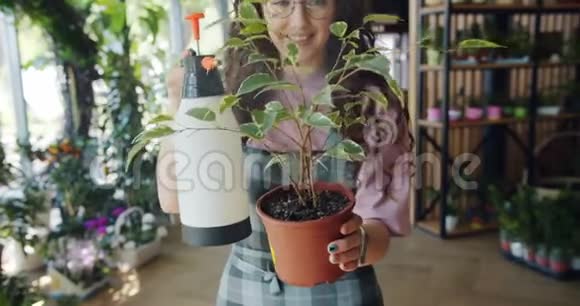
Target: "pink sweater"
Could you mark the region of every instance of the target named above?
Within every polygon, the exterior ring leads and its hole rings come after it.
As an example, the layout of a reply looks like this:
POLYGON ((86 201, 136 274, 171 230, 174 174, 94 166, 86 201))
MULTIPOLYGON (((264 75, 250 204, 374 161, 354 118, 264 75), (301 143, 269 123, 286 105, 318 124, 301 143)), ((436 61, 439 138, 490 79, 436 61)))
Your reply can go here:
MULTIPOLYGON (((357 191, 354 212, 364 219, 376 219, 382 221, 389 229, 392 235, 399 236, 409 235, 411 229, 409 199, 411 188, 410 181, 412 156, 409 152, 410 142, 406 121, 401 118, 402 114, 391 110, 376 113, 380 124, 370 124, 365 133, 365 139, 369 145, 375 143, 373 136, 375 131, 387 131, 387 138, 372 146, 377 149, 367 154, 367 158, 363 163, 357 178, 357 191)), ((298 151, 298 146, 279 130, 271 130, 262 141, 249 141, 249 145, 259 149, 283 152, 298 151)), ((319 72, 307 76, 299 77, 300 81, 292 74, 285 74, 285 79, 294 83, 301 82, 307 103, 325 86, 324 74, 319 72)), ((303 102, 302 92, 286 91, 275 98, 289 109, 296 106, 303 102)), ((322 129, 316 129, 312 134, 312 146, 315 151, 323 148, 328 134, 328 130, 322 129)), ((296 124, 292 121, 283 121, 279 126, 286 134, 295 139, 299 139, 299 133, 296 124)))

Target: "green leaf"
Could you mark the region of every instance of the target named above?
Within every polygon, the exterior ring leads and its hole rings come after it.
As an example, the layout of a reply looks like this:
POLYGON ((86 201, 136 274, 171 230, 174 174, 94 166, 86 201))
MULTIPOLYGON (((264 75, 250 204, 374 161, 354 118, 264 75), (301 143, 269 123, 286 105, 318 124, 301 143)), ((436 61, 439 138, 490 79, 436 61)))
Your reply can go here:
POLYGON ((345 152, 349 154, 360 154, 364 153, 364 149, 357 143, 349 139, 342 141, 341 143, 343 147, 345 152))
POLYGON ((364 96, 366 96, 372 100, 378 103, 386 108, 388 107, 388 100, 384 94, 380 92, 376 91, 365 91, 361 93, 364 96))
POLYGON ((163 114, 162 114, 155 117, 148 122, 148 124, 155 124, 168 121, 172 121, 173 119, 173 117, 169 115, 163 114))
POLYGON ((263 62, 270 62, 274 64, 276 66, 279 61, 279 60, 274 58, 270 58, 264 55, 260 54, 253 54, 249 55, 247 63, 244 65, 256 64, 254 63, 263 62))
POLYGON ((389 79, 387 83, 391 89, 400 100, 400 101, 404 101, 404 94, 402 90, 399 86, 399 85, 395 79, 389 79))
POLYGON ((502 46, 493 42, 485 40, 479 39, 468 39, 460 42, 458 48, 461 49, 468 49, 489 48, 507 48, 504 46, 502 46))
POLYGON ((370 22, 385 23, 395 23, 401 20, 402 19, 395 15, 381 14, 371 14, 367 16, 363 20, 365 24, 370 22))
POLYGON ((353 161, 360 161, 365 158, 364 149, 359 145, 355 142, 347 139, 342 141, 335 146, 323 154, 326 156, 330 156, 335 158, 348 160, 353 161))
POLYGON ((273 154, 272 158, 269 161, 264 168, 264 171, 268 170, 270 168, 275 165, 279 164, 282 166, 284 166, 288 164, 288 157, 287 155, 273 154))
POLYGON ((228 109, 236 105, 240 100, 237 96, 232 95, 228 95, 221 101, 219 109, 219 112, 222 113, 227 109, 228 109))
POLYGON ((257 124, 252 122, 253 123, 249 123, 241 124, 240 127, 240 131, 244 134, 253 139, 259 140, 264 138, 264 134, 263 132, 257 124))
POLYGON ((389 60, 385 57, 381 55, 376 55, 371 59, 356 63, 355 66, 360 69, 372 72, 384 77, 387 81, 391 79, 389 68, 390 64, 389 60))
POLYGON ((333 105, 332 100, 332 93, 336 91, 347 92, 349 92, 349 90, 339 85, 327 85, 317 94, 313 97, 312 103, 316 105, 327 105, 331 106, 333 105))
POLYGON ((267 86, 277 82, 270 74, 264 73, 256 73, 246 78, 242 83, 238 91, 237 96, 243 95, 249 93, 267 86))
POLYGON ((265 133, 271 129, 274 125, 276 117, 276 112, 267 112, 260 110, 255 110, 252 112, 252 116, 254 123, 255 123, 259 126, 261 131, 265 133))
POLYGON ((215 112, 208 108, 201 107, 203 108, 193 108, 189 110, 186 114, 190 116, 199 120, 206 121, 212 121, 216 120, 216 116, 215 112))
POLYGON ((228 40, 225 45, 226 47, 237 48, 247 45, 247 44, 245 41, 238 37, 233 37, 228 40))
POLYGON ((284 110, 284 107, 281 102, 277 101, 272 101, 268 103, 267 103, 265 107, 266 111, 273 112, 278 112, 284 110))
POLYGON ((249 36, 243 40, 246 42, 250 42, 252 41, 261 39, 270 40, 269 36, 261 34, 259 35, 255 35, 249 36))
POLYGON ((274 83, 267 86, 262 90, 255 95, 255 98, 265 92, 273 90, 284 90, 297 91, 301 89, 295 84, 283 81, 279 81, 279 82, 274 83))
POLYGON ((131 148, 128 154, 127 160, 125 168, 125 172, 127 172, 136 156, 145 148, 148 143, 147 141, 141 141, 143 142, 139 142, 133 146, 131 148))
POLYGON ((306 118, 305 123, 311 126, 316 127, 322 128, 327 127, 337 127, 336 123, 332 121, 329 117, 319 112, 315 112, 310 115, 306 118))
POLYGON ((296 44, 292 42, 287 45, 288 51, 288 57, 287 57, 291 64, 291 65, 295 66, 297 62, 299 50, 296 44))
POLYGON ((343 38, 345 35, 348 28, 348 24, 346 22, 342 21, 337 21, 339 22, 334 22, 330 27, 330 31, 336 36, 340 38, 343 38))
POLYGON ((252 23, 243 28, 240 32, 243 35, 248 36, 257 34, 261 34, 265 32, 266 32, 267 29, 265 25, 264 24, 256 23, 252 23))
POLYGON ((169 127, 164 125, 161 125, 154 128, 146 130, 137 135, 132 143, 134 144, 140 142, 147 142, 151 140, 164 137, 172 134, 176 131, 169 127))
POLYGON ((260 19, 260 18, 255 6, 249 1, 244 1, 240 3, 239 12, 239 16, 243 19, 260 19))

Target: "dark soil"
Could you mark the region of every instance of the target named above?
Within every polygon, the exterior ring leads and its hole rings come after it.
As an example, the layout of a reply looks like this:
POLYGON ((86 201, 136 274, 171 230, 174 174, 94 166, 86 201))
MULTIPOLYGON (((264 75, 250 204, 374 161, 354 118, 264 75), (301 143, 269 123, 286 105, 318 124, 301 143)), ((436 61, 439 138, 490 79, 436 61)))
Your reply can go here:
POLYGON ((267 198, 267 202, 263 205, 263 209, 266 214, 274 218, 279 220, 296 222, 297 221, 304 221, 315 220, 334 215, 344 209, 348 204, 348 198, 339 193, 331 191, 323 191, 318 194, 318 199, 317 206, 313 207, 312 197, 305 199, 307 205, 302 204, 294 190, 281 190, 267 198))

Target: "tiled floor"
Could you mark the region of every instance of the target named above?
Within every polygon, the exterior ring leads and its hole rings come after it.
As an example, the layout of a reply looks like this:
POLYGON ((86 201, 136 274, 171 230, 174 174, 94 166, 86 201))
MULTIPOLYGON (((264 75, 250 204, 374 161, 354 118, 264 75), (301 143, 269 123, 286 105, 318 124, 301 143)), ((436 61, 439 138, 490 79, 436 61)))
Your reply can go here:
MULTIPOLYGON (((559 282, 507 262, 497 252, 496 238, 494 234, 451 241, 442 241, 418 231, 410 237, 395 241, 388 257, 376 267, 384 293, 386 305, 407 306, 439 305, 444 306, 541 306, 580 306, 580 282, 559 282)), ((165 244, 163 255, 137 272, 126 275, 123 282, 118 282, 85 305, 92 306, 111 306, 115 305, 138 306, 213 306, 222 266, 228 251, 227 247, 201 249, 188 248, 179 242, 179 235, 173 231, 165 244)))

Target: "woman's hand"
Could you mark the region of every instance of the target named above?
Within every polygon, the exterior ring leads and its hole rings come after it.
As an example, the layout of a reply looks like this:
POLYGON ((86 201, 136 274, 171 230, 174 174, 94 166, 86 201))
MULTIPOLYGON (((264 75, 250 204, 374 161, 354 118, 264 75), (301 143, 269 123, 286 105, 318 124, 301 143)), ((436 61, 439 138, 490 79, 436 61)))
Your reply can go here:
POLYGON ((360 254, 361 240, 360 227, 363 223, 362 219, 359 215, 353 214, 353 217, 343 224, 340 230, 345 237, 330 243, 328 247, 329 257, 329 261, 334 264, 338 264, 342 270, 348 272, 356 270, 358 267, 358 263, 360 254))

